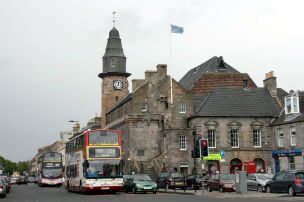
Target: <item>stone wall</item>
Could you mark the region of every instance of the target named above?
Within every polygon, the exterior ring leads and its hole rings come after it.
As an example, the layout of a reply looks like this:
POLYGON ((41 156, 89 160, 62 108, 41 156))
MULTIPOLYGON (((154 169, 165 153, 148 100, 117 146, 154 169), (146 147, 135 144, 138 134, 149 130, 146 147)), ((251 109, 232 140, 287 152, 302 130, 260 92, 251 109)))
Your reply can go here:
MULTIPOLYGON (((265 169, 274 169, 272 158, 272 150, 274 147, 271 129, 268 127, 270 120, 269 118, 254 118, 238 117, 234 118, 214 117, 197 117, 190 120, 190 125, 197 129, 197 135, 202 138, 208 138, 208 130, 215 130, 216 138, 216 148, 209 148, 209 154, 219 154, 220 150, 225 150, 225 155, 223 158, 225 162, 218 162, 221 172, 228 173, 230 172, 230 166, 231 160, 236 158, 242 161, 242 170, 245 161, 253 161, 258 158, 262 159, 265 163, 265 169), (239 148, 231 148, 231 129, 235 129, 238 130, 239 142, 239 148), (257 129, 261 130, 261 147, 253 147, 253 129, 257 129)), ((205 169, 208 170, 208 162, 205 161, 205 169)))

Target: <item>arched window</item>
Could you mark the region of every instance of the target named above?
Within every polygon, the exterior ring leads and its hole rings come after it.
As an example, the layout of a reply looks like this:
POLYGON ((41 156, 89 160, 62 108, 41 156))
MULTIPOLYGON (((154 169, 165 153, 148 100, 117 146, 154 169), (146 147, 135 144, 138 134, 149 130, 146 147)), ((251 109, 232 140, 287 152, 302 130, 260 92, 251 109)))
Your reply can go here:
POLYGON ((231 160, 230 163, 230 173, 234 173, 233 174, 237 171, 241 171, 242 169, 242 161, 240 159, 236 158, 235 158, 231 160))
POLYGON ((256 158, 255 160, 254 158, 254 161, 256 165, 256 172, 259 173, 265 173, 266 172, 265 169, 265 161, 264 160, 260 158, 256 158))

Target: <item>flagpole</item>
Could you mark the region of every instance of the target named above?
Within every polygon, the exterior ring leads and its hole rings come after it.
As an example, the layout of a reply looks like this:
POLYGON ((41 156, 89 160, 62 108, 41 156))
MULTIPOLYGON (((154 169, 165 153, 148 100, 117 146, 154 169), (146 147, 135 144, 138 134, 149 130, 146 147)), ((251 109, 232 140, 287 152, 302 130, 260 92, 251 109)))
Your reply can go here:
POLYGON ((170 33, 169 48, 169 60, 170 76, 170 103, 173 104, 173 96, 172 81, 172 49, 171 45, 172 47, 172 41, 171 43, 172 38, 171 25, 170 23, 170 33))

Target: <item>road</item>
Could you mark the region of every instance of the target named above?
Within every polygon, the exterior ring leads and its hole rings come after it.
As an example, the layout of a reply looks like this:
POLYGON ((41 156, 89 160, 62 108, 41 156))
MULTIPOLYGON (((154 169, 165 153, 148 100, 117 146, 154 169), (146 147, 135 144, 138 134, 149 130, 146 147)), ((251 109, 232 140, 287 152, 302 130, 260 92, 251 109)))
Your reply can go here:
POLYGON ((231 197, 222 197, 226 195, 217 194, 217 197, 213 196, 199 195, 182 195, 169 193, 145 194, 127 194, 123 193, 111 194, 93 194, 83 195, 76 193, 71 192, 67 192, 63 187, 39 187, 34 184, 30 184, 26 185, 13 185, 11 191, 6 198, 0 200, 0 201, 15 202, 78 202, 91 201, 95 202, 106 201, 141 202, 145 201, 146 202, 198 202, 242 202, 246 200, 246 202, 255 202, 259 201, 264 202, 292 201, 294 202, 299 201, 304 202, 304 196, 289 197, 288 195, 281 197, 265 198, 253 197, 249 198, 231 197))

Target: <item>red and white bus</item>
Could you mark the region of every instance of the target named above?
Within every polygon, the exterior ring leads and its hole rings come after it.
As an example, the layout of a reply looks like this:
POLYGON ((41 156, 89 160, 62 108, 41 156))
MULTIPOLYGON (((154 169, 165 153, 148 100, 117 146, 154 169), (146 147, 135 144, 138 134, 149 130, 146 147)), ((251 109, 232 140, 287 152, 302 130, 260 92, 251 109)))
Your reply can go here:
POLYGON ((43 154, 38 158, 38 168, 37 183, 39 186, 48 185, 52 185, 61 186, 63 183, 63 173, 62 156, 60 153, 54 152, 47 152, 43 154))
POLYGON ((120 133, 119 131, 103 129, 99 129, 95 130, 89 130, 85 131, 71 139, 66 144, 66 189, 69 191, 77 191, 81 193, 92 191, 110 191, 115 192, 123 189, 122 164, 122 146, 120 133))

